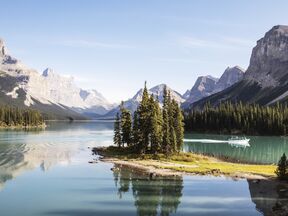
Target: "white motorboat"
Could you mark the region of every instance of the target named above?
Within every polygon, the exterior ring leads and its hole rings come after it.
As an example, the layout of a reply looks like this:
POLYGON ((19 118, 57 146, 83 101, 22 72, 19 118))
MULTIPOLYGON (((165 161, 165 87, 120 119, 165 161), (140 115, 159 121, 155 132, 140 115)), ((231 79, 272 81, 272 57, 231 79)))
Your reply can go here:
POLYGON ((249 139, 245 137, 240 138, 242 137, 233 137, 229 139, 228 138, 228 143, 232 145, 239 145, 246 146, 250 146, 249 143, 250 139, 249 139))

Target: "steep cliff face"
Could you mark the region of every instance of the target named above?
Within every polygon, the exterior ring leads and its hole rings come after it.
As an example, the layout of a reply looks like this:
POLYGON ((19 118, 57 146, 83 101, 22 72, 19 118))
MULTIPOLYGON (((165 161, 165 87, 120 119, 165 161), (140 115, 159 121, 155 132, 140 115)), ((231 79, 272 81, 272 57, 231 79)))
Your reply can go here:
POLYGON ((283 26, 279 25, 274 27, 266 33, 264 37, 258 40, 257 44, 253 49, 250 60, 250 63, 248 68, 244 75, 243 80, 223 91, 201 100, 193 104, 191 107, 202 106, 209 101, 212 105, 216 105, 223 101, 230 101, 235 103, 241 101, 247 103, 257 103, 261 105, 269 105, 278 102, 283 103, 288 101, 288 26, 283 26))
POLYGON ((245 80, 251 80, 258 83, 262 87, 276 87, 280 85, 284 85, 288 82, 287 77, 288 79, 288 26, 283 26, 279 25, 274 27, 269 31, 268 31, 262 39, 258 40, 257 45, 253 49, 250 61, 250 64, 245 75, 245 80))
POLYGON ((0 40, 0 56, 5 56, 6 54, 6 48, 4 44, 4 42, 1 38, 0 40))

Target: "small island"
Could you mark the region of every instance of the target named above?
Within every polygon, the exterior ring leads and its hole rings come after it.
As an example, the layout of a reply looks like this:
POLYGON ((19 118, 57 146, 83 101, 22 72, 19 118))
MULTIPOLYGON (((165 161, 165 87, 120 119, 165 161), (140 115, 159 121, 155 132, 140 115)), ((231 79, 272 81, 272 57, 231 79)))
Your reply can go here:
MULTIPOLYGON (((184 134, 184 118, 183 114, 175 100, 171 97, 170 92, 164 87, 163 106, 159 102, 153 95, 149 96, 145 82, 142 100, 139 106, 133 115, 121 103, 120 112, 116 116, 114 127, 114 144, 117 146, 103 147, 95 147, 92 153, 103 156, 102 161, 111 162, 115 164, 126 166, 147 172, 151 175, 178 175, 187 174, 210 175, 218 176, 222 175, 234 178, 261 179, 276 178, 276 172, 277 166, 274 164, 267 165, 251 164, 247 164, 227 159, 216 158, 209 156, 192 153, 187 153, 182 151, 184 134)), ((206 115, 208 108, 205 108, 202 113, 206 115)), ((200 116, 201 112, 199 110, 198 115, 200 116)))

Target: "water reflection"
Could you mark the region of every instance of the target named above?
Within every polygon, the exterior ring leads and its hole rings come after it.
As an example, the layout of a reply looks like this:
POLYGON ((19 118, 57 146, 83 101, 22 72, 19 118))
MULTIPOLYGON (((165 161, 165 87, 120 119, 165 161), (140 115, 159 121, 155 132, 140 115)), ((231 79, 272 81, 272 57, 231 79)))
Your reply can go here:
POLYGON ((264 215, 270 216, 273 215, 282 216, 280 215, 287 216, 288 214, 288 187, 287 182, 283 182, 274 180, 248 180, 250 193, 252 201, 256 204, 256 209, 264 215))
POLYGON ((14 178, 27 171, 40 167, 42 171, 46 171, 57 164, 63 165, 64 166, 72 163, 73 156, 82 151, 88 150, 87 148, 99 145, 103 146, 111 144, 113 123, 109 122, 79 122, 73 123, 57 122, 51 122, 46 130, 42 131, 4 130, 0 130, 0 189, 4 187, 5 182, 14 178))
MULTIPOLYGON (((88 154, 92 153, 87 147, 108 145, 112 144, 113 130, 113 123, 98 122, 88 123, 79 123, 75 122, 71 124, 63 123, 53 123, 44 131, 27 132, 19 131, 0 131, 0 187, 4 187, 8 180, 15 179, 0 193, 0 201, 1 214, 6 216, 13 215, 29 216, 34 215, 67 215, 71 216, 82 215, 158 215, 217 215, 221 216, 240 215, 287 215, 288 203, 287 199, 288 195, 286 184, 263 181, 258 182, 241 180, 235 182, 230 179, 206 177, 193 177, 185 176, 181 178, 177 177, 170 179, 160 178, 152 179, 136 170, 130 170, 117 166, 111 174, 111 165, 106 163, 88 164, 88 154), (30 174, 14 179, 25 172, 30 174)), ((240 159, 248 159, 254 161, 264 161, 278 160, 278 155, 287 150, 286 139, 279 137, 252 137, 251 147, 245 149, 232 147, 225 144, 225 149, 220 143, 216 145, 194 144, 198 146, 185 145, 186 149, 196 150, 228 155, 240 159)), ((198 135, 204 138, 210 139, 209 135, 198 135)))
POLYGON ((171 177, 167 178, 159 177, 155 177, 155 179, 151 179, 149 176, 135 170, 128 169, 117 165, 114 166, 113 172, 115 184, 118 191, 118 195, 120 199, 124 196, 124 194, 132 190, 133 195, 134 199, 134 204, 137 209, 137 215, 142 216, 146 215, 151 216, 160 215, 167 216, 172 213, 176 213, 182 196, 183 183, 183 179, 180 177, 171 177))

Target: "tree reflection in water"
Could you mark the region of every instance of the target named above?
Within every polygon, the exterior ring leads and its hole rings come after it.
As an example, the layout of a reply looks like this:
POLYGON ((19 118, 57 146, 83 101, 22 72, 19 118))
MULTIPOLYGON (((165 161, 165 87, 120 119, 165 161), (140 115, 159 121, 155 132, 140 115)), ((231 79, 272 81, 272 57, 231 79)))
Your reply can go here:
POLYGON ((138 215, 147 215, 152 216, 156 215, 167 216, 172 213, 176 213, 178 207, 181 201, 183 185, 183 181, 182 177, 158 177, 150 178, 149 175, 140 172, 136 170, 115 165, 113 169, 113 172, 115 184, 118 190, 118 194, 120 199, 123 197, 124 193, 128 192, 131 188, 134 197, 138 215))
POLYGON ((286 181, 279 181, 275 179, 266 180, 246 180, 248 181, 251 198, 251 200, 255 203, 256 207, 256 209, 260 212, 265 216, 287 216, 288 214, 288 186, 286 181))

